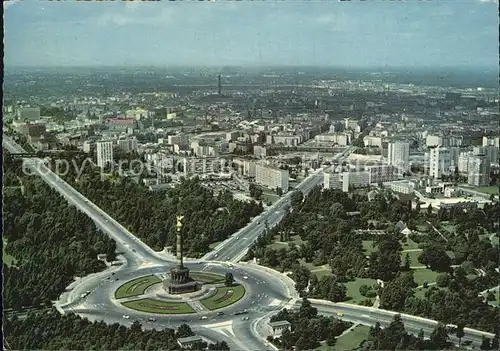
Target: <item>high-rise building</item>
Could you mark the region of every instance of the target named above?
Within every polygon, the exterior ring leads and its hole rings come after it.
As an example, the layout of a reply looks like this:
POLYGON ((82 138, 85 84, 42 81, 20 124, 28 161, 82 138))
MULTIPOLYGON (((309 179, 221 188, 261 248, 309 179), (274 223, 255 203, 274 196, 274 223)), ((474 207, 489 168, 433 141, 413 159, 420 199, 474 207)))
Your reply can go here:
POLYGON ((409 143, 403 142, 392 142, 388 144, 388 164, 396 167, 399 172, 403 173, 409 170, 409 143))
POLYGON ((490 177, 490 163, 488 157, 484 155, 476 155, 471 157, 470 156, 468 167, 468 184, 474 186, 482 186, 489 185, 490 177))
POLYGON ((289 187, 289 174, 288 170, 284 170, 262 165, 256 164, 255 169, 255 183, 266 186, 272 189, 281 188, 283 192, 287 192, 289 187))
POLYGON ((107 164, 109 164, 113 162, 113 146, 112 141, 100 141, 96 143, 97 159, 97 164, 100 168, 104 168, 107 164))
POLYGON ((218 95, 220 96, 222 93, 221 79, 221 75, 218 75, 218 95))
POLYGON ((120 149, 126 152, 131 152, 137 150, 137 139, 134 137, 130 137, 132 138, 122 138, 117 141, 117 144, 120 149))
POLYGON ((429 156, 429 176, 436 178, 440 178, 444 174, 449 174, 450 170, 451 162, 451 154, 448 148, 435 147, 435 148, 430 149, 429 156))

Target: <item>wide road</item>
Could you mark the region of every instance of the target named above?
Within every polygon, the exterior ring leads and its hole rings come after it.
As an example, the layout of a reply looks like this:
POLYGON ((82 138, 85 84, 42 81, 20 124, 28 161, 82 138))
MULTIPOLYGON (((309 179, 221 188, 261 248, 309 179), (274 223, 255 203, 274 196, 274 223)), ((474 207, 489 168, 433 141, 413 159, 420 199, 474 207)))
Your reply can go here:
MULTIPOLYGON (((112 218, 52 172, 44 165, 41 159, 25 159, 25 168, 45 181, 96 222, 125 251, 127 262, 123 265, 112 269, 114 273, 102 272, 86 277, 69 292, 70 297, 69 301, 57 307, 63 310, 71 310, 89 318, 121 323, 126 325, 137 319, 143 319, 150 314, 129 310, 117 303, 112 296, 117 287, 125 281, 143 275, 165 272, 171 267, 174 257, 163 258, 138 239, 112 218), (86 291, 90 291, 90 295, 85 298, 80 297, 86 291), (125 313, 129 315, 130 319, 121 318, 125 313)), ((248 294, 237 304, 226 308, 224 316, 216 316, 215 312, 201 311, 195 315, 173 316, 161 316, 153 327, 160 328, 168 325, 175 326, 185 321, 198 333, 210 339, 234 341, 231 345, 233 349, 262 350, 267 348, 266 341, 261 338, 265 322, 264 317, 280 309, 294 295, 286 278, 278 272, 255 265, 236 265, 232 268, 221 262, 202 262, 186 263, 194 271, 202 270, 222 274, 232 269, 235 277, 248 287, 248 294), (245 308, 250 311, 252 324, 238 316, 231 315, 234 311, 245 308), (207 315, 207 320, 199 320, 199 315, 207 315), (225 337, 214 337, 219 334, 225 337)), ((240 259, 262 230, 263 223, 267 220, 270 227, 282 218, 284 209, 289 205, 290 194, 286 194, 267 211, 229 239, 217 247, 215 251, 205 256, 205 260, 216 260, 236 261, 240 259)), ((339 312, 343 313, 342 319, 367 325, 373 325, 378 321, 384 326, 393 319, 394 312, 347 304, 335 304, 320 300, 312 300, 313 304, 321 314, 335 315, 339 312)), ((438 322, 413 316, 403 315, 403 320, 408 331, 416 334, 422 328, 428 335, 438 322)), ((305 180, 298 188, 305 193, 323 181, 322 168, 305 180)), ((466 328, 464 340, 470 340, 479 346, 482 335, 492 338, 492 334, 466 328)), ((4 134, 3 146, 11 152, 16 153, 26 152, 19 146, 4 134)), ((352 151, 349 147, 337 159, 352 151)))
MULTIPOLYGON (((264 212, 255 218, 246 226, 220 244, 211 252, 206 254, 202 259, 205 260, 213 260, 239 262, 245 255, 252 244, 264 230, 266 225, 271 228, 279 223, 285 214, 291 203, 290 200, 293 191, 284 195, 264 212)), ((329 167, 325 167, 317 170, 311 174, 294 189, 300 191, 306 196, 314 187, 323 183, 324 175, 324 170, 329 167)), ((357 148, 351 145, 341 153, 335 156, 331 161, 335 161, 347 156, 357 148)))
MULTIPOLYGON (((39 176, 48 184, 67 199, 69 203, 73 204, 80 210, 85 213, 106 233, 116 241, 118 248, 127 253, 127 260, 130 265, 135 266, 164 264, 165 260, 131 233, 114 219, 50 170, 40 158, 28 158, 23 160, 24 163, 23 168, 25 172, 39 176)), ((20 153, 27 152, 4 134, 2 144, 9 152, 16 153, 20 153)))
MULTIPOLYGON (((242 332, 251 330, 251 324, 254 320, 278 311, 289 301, 286 284, 276 278, 268 271, 259 269, 257 265, 238 264, 230 266, 223 263, 204 263, 187 263, 186 266, 193 272, 208 272, 223 275, 228 271, 232 272, 236 282, 244 285, 246 289, 245 296, 236 304, 214 311, 204 309, 201 304, 196 304, 203 309, 198 310, 196 314, 178 315, 166 315, 145 313, 130 309, 120 304, 120 300, 114 298, 115 291, 124 283, 138 277, 154 274, 160 277, 168 272, 173 264, 148 268, 137 269, 127 267, 108 275, 100 280, 90 280, 74 288, 72 301, 60 307, 66 312, 74 312, 87 317, 92 320, 104 320, 111 323, 116 322, 129 326, 135 321, 139 321, 145 328, 160 328, 169 327, 173 328, 185 322, 191 326, 196 333, 209 339, 224 340, 234 349, 247 350, 242 345, 254 350, 261 350, 265 348, 265 343, 257 334, 242 332), (236 339, 230 342, 225 338, 213 338, 214 331, 227 336, 231 339, 236 339), (248 314, 240 315, 233 315, 237 312, 247 308, 248 314), (148 321, 148 316, 157 319, 153 322, 148 321), (91 292, 88 296, 82 297, 85 291, 91 292), (220 316, 216 313, 220 311, 225 313, 220 316)), ((149 293, 149 297, 155 297, 154 293, 149 293)), ((144 298, 145 294, 136 298, 144 298)))

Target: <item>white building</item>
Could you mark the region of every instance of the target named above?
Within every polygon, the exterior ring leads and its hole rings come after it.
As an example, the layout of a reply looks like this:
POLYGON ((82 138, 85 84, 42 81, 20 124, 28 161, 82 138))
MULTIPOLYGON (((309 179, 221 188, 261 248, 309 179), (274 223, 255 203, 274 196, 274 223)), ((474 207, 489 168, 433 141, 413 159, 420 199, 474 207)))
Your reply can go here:
POLYGON ((391 190, 395 192, 405 194, 412 194, 415 188, 415 182, 404 180, 402 181, 398 181, 390 182, 384 185, 388 185, 391 190))
POLYGON ((498 149, 497 147, 493 145, 488 145, 490 146, 485 146, 485 153, 488 158, 490 165, 493 164, 497 165, 499 164, 498 149))
POLYGON ((255 183, 262 185, 272 189, 281 188, 283 192, 287 192, 289 187, 289 174, 288 170, 284 170, 262 165, 256 164, 255 167, 255 183))
POLYGON ((468 167, 469 159, 472 155, 472 152, 461 152, 459 155, 458 161, 458 165, 457 163, 459 173, 466 174, 468 173, 468 167))
POLYGON ((451 155, 449 149, 438 147, 430 149, 429 156, 429 176, 436 178, 440 178, 444 174, 449 174, 450 170, 451 162, 451 155))
POLYGON ((491 137, 483 136, 482 142, 482 146, 489 146, 491 145, 497 147, 495 148, 500 148, 500 137, 498 136, 491 137))
POLYGON ((104 168, 108 163, 112 163, 113 161, 113 145, 112 141, 100 141, 96 143, 97 157, 97 164, 100 168, 104 168))
POLYGON ((482 186, 489 185, 490 179, 490 163, 488 157, 484 155, 479 155, 475 156, 472 156, 469 161, 468 170, 468 184, 474 186, 478 186, 476 187, 482 186))
POLYGON ((432 135, 428 135, 426 138, 426 146, 429 147, 433 147, 442 146, 443 144, 442 138, 439 136, 432 135))
POLYGON ((365 136, 363 139, 364 145, 368 147, 372 146, 373 147, 377 147, 382 148, 382 138, 377 136, 365 136))
POLYGON ((350 135, 351 134, 345 133, 335 133, 331 134, 324 134, 315 136, 315 142, 320 143, 330 143, 337 144, 340 146, 345 146, 349 144, 351 140, 350 135))
POLYGON ((405 142, 401 142, 392 142, 388 144, 388 164, 394 166, 402 173, 403 173, 409 170, 409 143, 405 142))
POLYGON ((40 118, 40 108, 38 107, 33 108, 29 107, 22 107, 17 110, 17 115, 18 119, 23 121, 25 120, 32 121, 39 120, 40 118))

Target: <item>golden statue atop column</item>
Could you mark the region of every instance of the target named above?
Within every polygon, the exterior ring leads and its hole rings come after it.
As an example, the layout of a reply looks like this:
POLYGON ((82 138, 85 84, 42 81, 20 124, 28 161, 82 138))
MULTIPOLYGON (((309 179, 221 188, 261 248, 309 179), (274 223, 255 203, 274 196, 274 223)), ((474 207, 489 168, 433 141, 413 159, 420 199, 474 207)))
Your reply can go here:
POLYGON ((164 281, 164 287, 170 294, 181 294, 195 291, 199 289, 199 284, 191 279, 189 275, 189 269, 183 265, 183 239, 182 234, 183 220, 184 216, 180 215, 176 215, 176 248, 177 266, 170 269, 170 277, 164 281))

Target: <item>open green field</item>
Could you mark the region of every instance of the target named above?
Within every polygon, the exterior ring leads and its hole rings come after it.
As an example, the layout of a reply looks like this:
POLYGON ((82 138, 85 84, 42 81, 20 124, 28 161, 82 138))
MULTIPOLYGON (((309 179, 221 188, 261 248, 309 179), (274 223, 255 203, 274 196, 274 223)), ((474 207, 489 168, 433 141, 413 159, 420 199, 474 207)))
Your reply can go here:
POLYGON ((137 278, 126 283, 120 286, 115 292, 115 298, 118 299, 142 295, 148 287, 161 282, 159 278, 154 275, 148 275, 150 276, 145 276, 137 278))
POLYGON ((417 243, 412 240, 408 238, 406 241, 406 242, 401 241, 401 245, 403 249, 403 250, 418 249, 419 249, 418 243, 417 243))
POLYGON ((358 349, 361 343, 368 338, 370 327, 361 325, 358 325, 349 332, 342 336, 338 338, 335 345, 331 347, 325 344, 321 346, 318 350, 324 351, 328 350, 335 351, 349 351, 358 349))
POLYGON ((225 287, 217 288, 217 292, 214 296, 204 299, 200 301, 203 306, 210 310, 219 309, 228 306, 237 302, 244 296, 245 292, 245 288, 241 285, 237 285, 230 287, 225 287))
POLYGON ((123 305, 129 308, 140 311, 149 313, 162 314, 186 314, 195 312, 189 304, 182 302, 171 302, 149 299, 141 299, 130 301, 124 302, 123 305))
POLYGON ((469 188, 472 190, 486 194, 492 194, 499 195, 499 187, 497 186, 486 186, 484 187, 479 187, 475 188, 471 187, 466 187, 469 188))
POLYGON ((305 242, 301 239, 299 235, 295 235, 290 237, 291 240, 287 242, 280 242, 280 235, 275 235, 273 239, 274 240, 273 244, 272 244, 268 246, 276 250, 278 250, 284 248, 288 250, 289 249, 291 245, 300 245, 305 242))
POLYGON ((372 240, 363 240, 362 243, 364 252, 366 256, 369 256, 372 252, 377 251, 377 248, 373 246, 374 241, 372 240))
POLYGON ((318 279, 326 275, 330 275, 331 274, 331 270, 329 265, 328 264, 321 266, 316 266, 311 263, 307 263, 304 259, 299 259, 299 263, 304 266, 308 268, 311 272, 312 273, 316 275, 318 279))
POLYGON ((6 253, 7 240, 4 238, 2 238, 3 243, 2 246, 2 262, 8 266, 10 267, 16 264, 17 262, 17 260, 12 256, 6 253))
POLYGON ((413 269, 414 276, 414 280, 419 286, 424 284, 422 283, 426 280, 430 285, 430 283, 434 283, 436 278, 439 273, 431 270, 427 268, 423 269, 413 269))
MULTIPOLYGON (((359 289, 360 286, 364 284, 371 286, 375 285, 376 284, 376 280, 367 278, 357 278, 353 281, 346 282, 345 285, 347 289, 347 297, 350 298, 347 302, 348 303, 357 304, 362 301, 368 299, 360 294, 359 289)), ((370 298, 370 300, 374 301, 375 299, 374 298, 370 298)))
POLYGON ((208 283, 221 283, 225 281, 225 277, 220 275, 216 274, 201 272, 192 272, 191 274, 190 272, 190 277, 194 280, 201 282, 208 283))
POLYGON ((420 266, 423 264, 419 263, 418 258, 421 253, 421 251, 414 251, 406 252, 402 251, 401 254, 401 265, 404 265, 405 259, 406 254, 408 254, 410 258, 411 262, 410 265, 413 266, 420 266))

